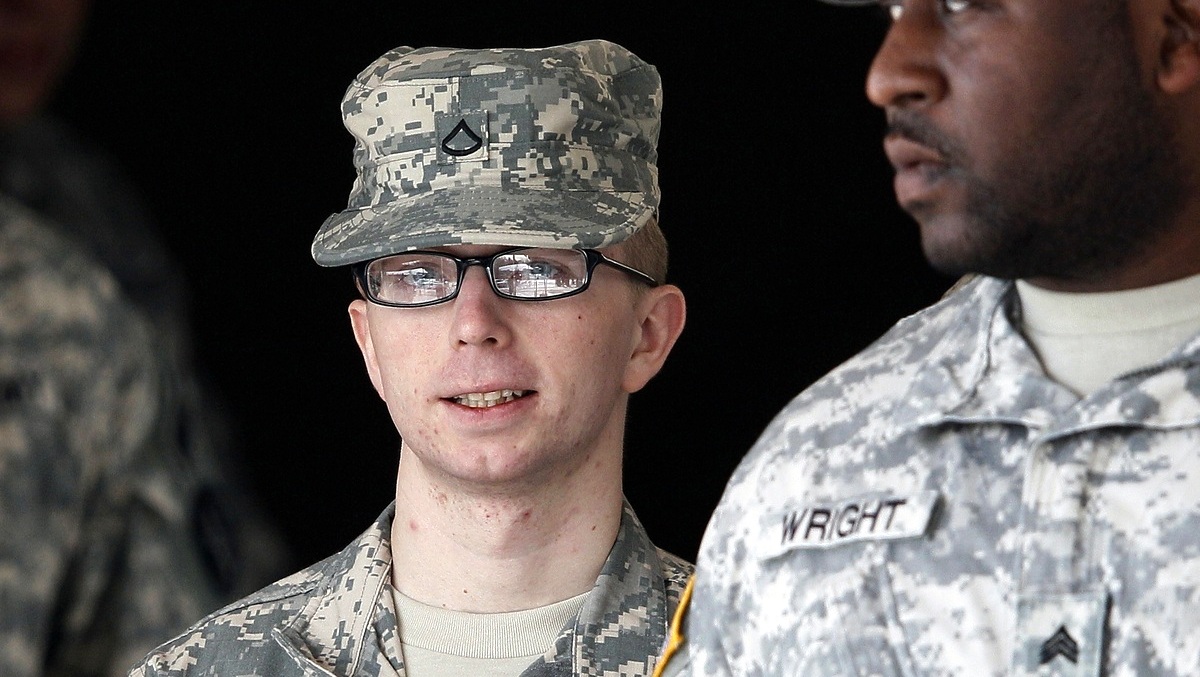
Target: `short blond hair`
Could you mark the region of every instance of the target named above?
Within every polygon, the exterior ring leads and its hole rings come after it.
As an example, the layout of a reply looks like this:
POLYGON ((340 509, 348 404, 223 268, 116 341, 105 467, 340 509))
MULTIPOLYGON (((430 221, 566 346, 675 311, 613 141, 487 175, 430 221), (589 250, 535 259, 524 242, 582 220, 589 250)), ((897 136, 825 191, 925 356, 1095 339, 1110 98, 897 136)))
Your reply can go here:
POLYGON ((668 269, 668 246, 665 236, 658 223, 657 216, 652 216, 645 225, 634 234, 621 243, 622 262, 645 273, 660 284, 665 283, 668 269))

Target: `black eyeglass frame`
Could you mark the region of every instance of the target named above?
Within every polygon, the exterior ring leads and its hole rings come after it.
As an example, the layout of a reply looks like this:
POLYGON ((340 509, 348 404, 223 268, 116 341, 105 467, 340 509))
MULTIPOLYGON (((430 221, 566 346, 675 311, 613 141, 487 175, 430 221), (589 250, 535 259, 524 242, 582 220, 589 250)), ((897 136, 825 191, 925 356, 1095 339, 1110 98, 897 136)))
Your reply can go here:
POLYGON ((656 287, 660 284, 651 276, 637 269, 607 257, 598 250, 585 248, 570 250, 582 253, 586 260, 586 277, 578 288, 563 294, 538 297, 522 297, 504 293, 496 285, 492 265, 496 258, 524 250, 545 249, 537 247, 510 247, 482 257, 458 257, 448 253, 428 250, 417 250, 402 252, 352 265, 352 275, 360 293, 367 300, 380 306, 400 308, 415 308, 431 306, 451 301, 459 295, 467 269, 475 265, 483 266, 490 288, 498 297, 525 302, 549 301, 574 296, 587 290, 590 285, 595 267, 602 263, 614 268, 651 287, 656 287), (457 280, 453 293, 445 298, 414 304, 401 304, 380 300, 368 291, 367 268, 372 262, 402 254, 428 254, 452 260, 456 264, 457 280))

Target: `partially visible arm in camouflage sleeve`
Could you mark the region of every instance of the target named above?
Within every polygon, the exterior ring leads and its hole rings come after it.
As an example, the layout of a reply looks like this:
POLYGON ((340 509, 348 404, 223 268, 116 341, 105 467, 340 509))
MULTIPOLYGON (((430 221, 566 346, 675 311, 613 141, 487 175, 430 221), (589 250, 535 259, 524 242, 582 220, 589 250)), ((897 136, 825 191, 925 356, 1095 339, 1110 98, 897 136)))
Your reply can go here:
POLYGON ((12 677, 43 675, 121 675, 146 652, 215 606, 219 601, 190 536, 187 512, 167 480, 188 481, 170 449, 171 435, 161 420, 163 390, 146 323, 120 295, 115 282, 71 241, 8 202, 0 201, 0 663, 12 677))

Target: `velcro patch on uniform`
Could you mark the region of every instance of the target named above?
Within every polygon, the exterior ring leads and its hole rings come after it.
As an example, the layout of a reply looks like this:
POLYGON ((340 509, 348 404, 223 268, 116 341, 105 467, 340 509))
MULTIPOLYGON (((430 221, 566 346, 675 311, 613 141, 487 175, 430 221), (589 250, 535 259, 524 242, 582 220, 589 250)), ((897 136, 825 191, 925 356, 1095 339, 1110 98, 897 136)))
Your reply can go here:
POLYGON ((438 139, 438 164, 444 164, 487 161, 489 157, 488 135, 489 131, 488 125, 489 115, 487 110, 467 110, 450 113, 436 112, 435 117, 438 139))
POLYGON ((1102 657, 1109 602, 1108 592, 1101 587, 1070 593, 1054 594, 1044 591, 1028 591, 1018 597, 1017 640, 1012 674, 1031 675, 1052 675, 1056 677, 1096 677, 1102 673, 1102 657))
POLYGON ((775 530, 768 529, 763 539, 764 556, 769 558, 781 555, 794 549, 824 549, 855 542, 909 539, 924 536, 931 522, 939 499, 938 491, 927 490, 908 495, 875 493, 842 500, 808 502, 778 513, 775 530))

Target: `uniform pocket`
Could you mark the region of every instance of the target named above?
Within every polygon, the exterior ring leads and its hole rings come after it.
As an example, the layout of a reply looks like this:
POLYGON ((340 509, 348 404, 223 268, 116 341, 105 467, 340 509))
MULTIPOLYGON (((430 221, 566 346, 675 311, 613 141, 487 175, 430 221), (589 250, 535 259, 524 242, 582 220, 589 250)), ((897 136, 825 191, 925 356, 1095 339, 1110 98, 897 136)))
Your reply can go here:
POLYGON ((816 590, 809 611, 800 617, 797 641, 799 661, 794 667, 782 666, 781 674, 827 677, 860 677, 875 676, 917 677, 908 648, 908 641, 900 622, 887 568, 880 558, 867 556, 853 567, 821 581, 821 590, 816 590))

